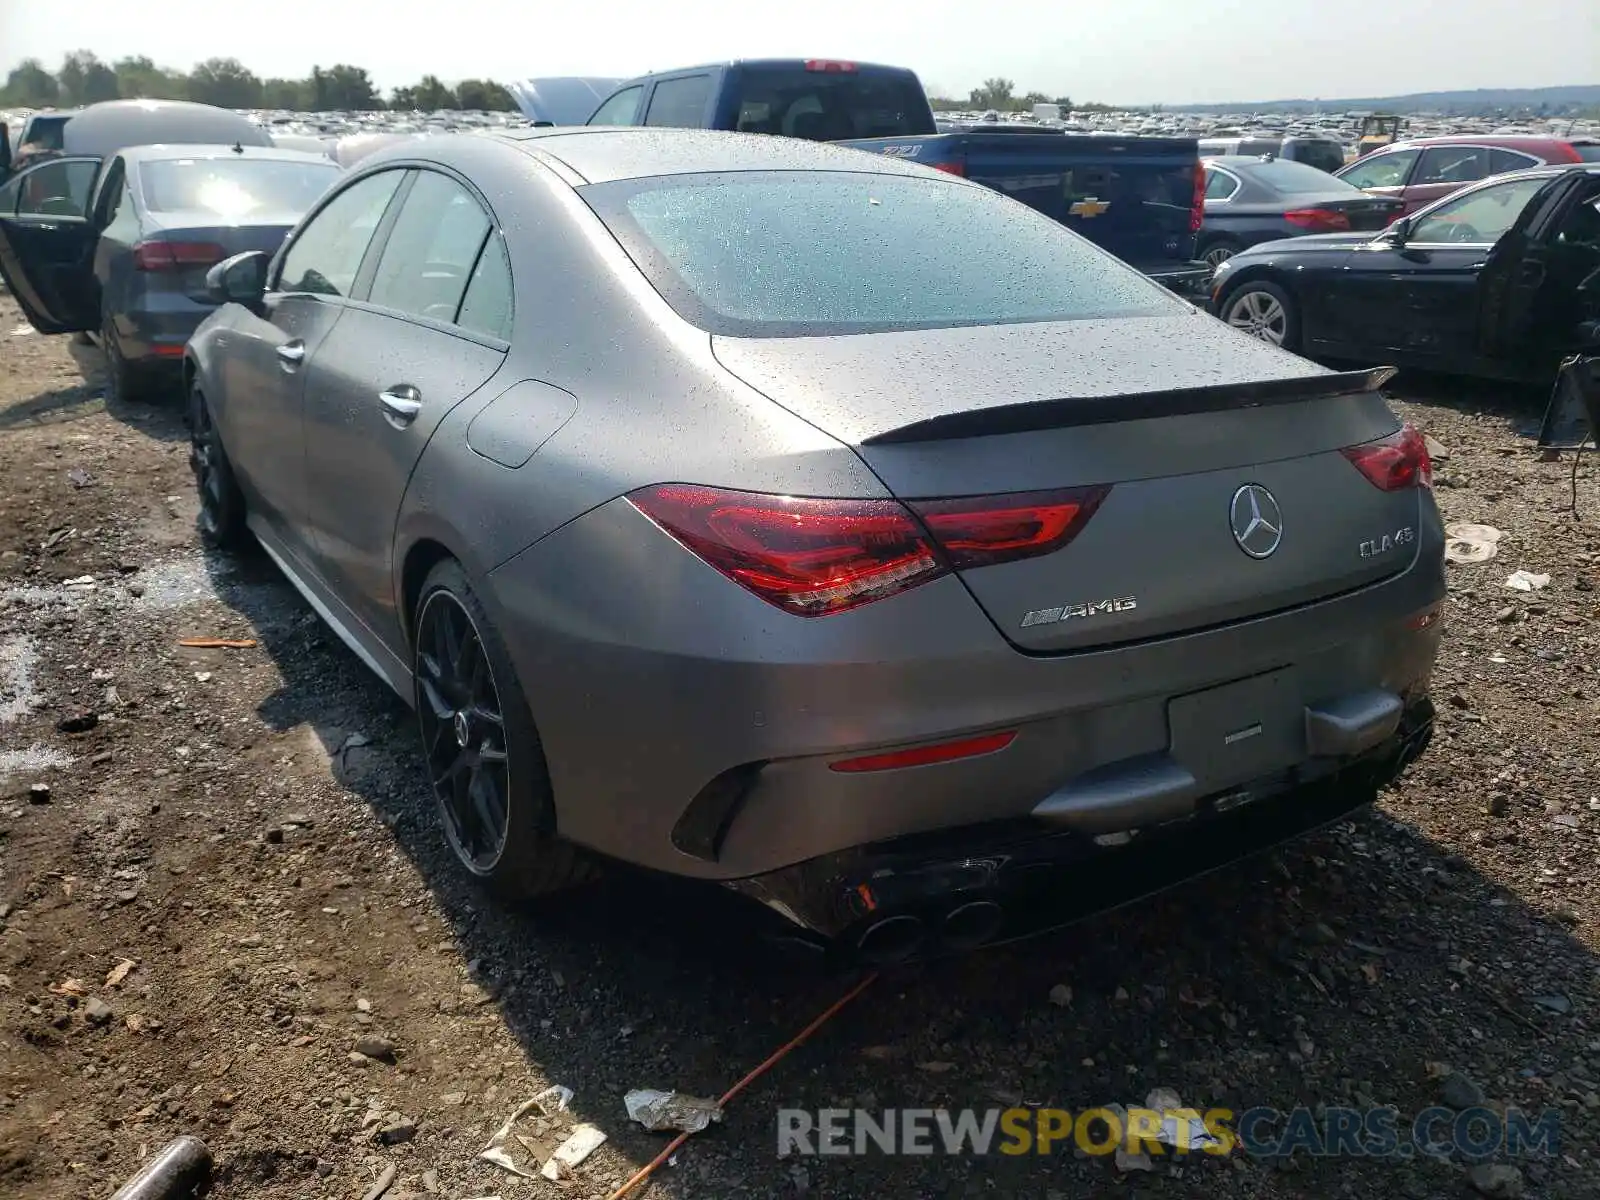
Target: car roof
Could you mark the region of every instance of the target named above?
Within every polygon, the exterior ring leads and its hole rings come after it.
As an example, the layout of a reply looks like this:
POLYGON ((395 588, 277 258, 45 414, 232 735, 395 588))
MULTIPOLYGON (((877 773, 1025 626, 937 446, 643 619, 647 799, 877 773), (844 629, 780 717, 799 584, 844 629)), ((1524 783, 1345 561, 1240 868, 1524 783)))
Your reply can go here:
POLYGON ((661 76, 735 68, 791 68, 809 62, 848 62, 858 71, 889 71, 905 73, 914 73, 908 67, 850 59, 830 58, 823 56, 798 56, 783 58, 746 58, 704 63, 648 73, 618 83, 618 91, 622 87, 661 76))
POLYGON ((319 163, 338 167, 327 155, 284 148, 248 146, 236 149, 233 145, 196 143, 173 143, 137 146, 118 152, 126 161, 132 163, 185 159, 236 158, 240 159, 319 163))
POLYGON ((892 157, 800 139, 719 131, 636 127, 571 127, 512 131, 487 135, 490 139, 508 142, 553 158, 589 183, 683 174, 752 171, 833 171, 925 177, 927 169, 892 157))
POLYGON ((1581 137, 1565 137, 1553 135, 1502 135, 1498 136, 1460 134, 1404 139, 1382 149, 1461 145, 1479 145, 1494 148, 1540 150, 1564 145, 1593 143, 1593 139, 1581 137))

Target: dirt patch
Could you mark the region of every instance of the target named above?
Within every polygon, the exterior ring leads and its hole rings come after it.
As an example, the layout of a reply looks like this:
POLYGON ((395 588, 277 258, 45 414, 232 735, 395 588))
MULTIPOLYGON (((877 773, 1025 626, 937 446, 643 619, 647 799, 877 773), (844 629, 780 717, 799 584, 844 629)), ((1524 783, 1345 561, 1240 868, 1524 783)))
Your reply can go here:
MULTIPOLYGON (((217 1154, 220 1197, 357 1197, 390 1165, 398 1194, 602 1197, 664 1144, 625 1121, 622 1094, 641 1085, 716 1095, 841 993, 845 981, 769 966, 727 930, 742 903, 713 890, 619 877, 563 906, 509 912, 466 884, 446 860, 421 777, 412 721, 266 564, 199 553, 181 423, 175 407, 110 408, 62 339, 9 335, 21 318, 0 298, 0 1046, 0 1193, 21 1199, 106 1194, 171 1136, 196 1132, 217 1154), (564 1184, 516 1178, 475 1157, 509 1111, 553 1083, 575 1090, 568 1119, 597 1123, 611 1139, 564 1184), (257 640, 254 649, 183 649, 187 636, 257 640)), ((1529 1196, 1594 1196, 1600 1131, 1600 959, 1598 682, 1593 676, 1600 477, 1579 471, 1580 522, 1567 513, 1567 465, 1539 463, 1526 438, 1538 415, 1525 396, 1426 381, 1402 391, 1399 406, 1447 448, 1438 494, 1447 517, 1504 529, 1497 559, 1452 571, 1435 746, 1370 817, 1111 917, 1029 944, 888 976, 682 1152, 645 1196, 1465 1195, 1464 1160, 1208 1159, 1123 1175, 1100 1157, 778 1159, 774 1108, 1133 1104, 1160 1085, 1198 1106, 1395 1105, 1408 1115, 1439 1101, 1443 1062, 1497 1103, 1562 1114, 1560 1152, 1519 1162, 1529 1196), (1548 587, 1524 594, 1502 586, 1514 568, 1550 574, 1548 587)))

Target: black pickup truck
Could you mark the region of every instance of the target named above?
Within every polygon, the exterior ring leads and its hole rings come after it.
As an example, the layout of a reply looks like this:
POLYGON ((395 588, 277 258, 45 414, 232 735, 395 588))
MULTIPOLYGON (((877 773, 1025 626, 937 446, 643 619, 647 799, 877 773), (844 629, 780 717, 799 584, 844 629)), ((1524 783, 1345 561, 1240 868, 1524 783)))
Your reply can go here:
POLYGON ((1195 139, 1072 135, 1035 126, 987 123, 939 128, 917 75, 905 68, 825 59, 741 60, 657 73, 630 80, 533 80, 512 89, 529 118, 541 124, 635 125, 716 129, 773 134, 831 142, 920 162, 996 189, 1048 215, 1138 269, 1178 291, 1200 294, 1209 280, 1209 267, 1194 260, 1195 236, 1203 217, 1204 183, 1195 139), (538 101, 557 94, 605 97, 583 117, 538 101))

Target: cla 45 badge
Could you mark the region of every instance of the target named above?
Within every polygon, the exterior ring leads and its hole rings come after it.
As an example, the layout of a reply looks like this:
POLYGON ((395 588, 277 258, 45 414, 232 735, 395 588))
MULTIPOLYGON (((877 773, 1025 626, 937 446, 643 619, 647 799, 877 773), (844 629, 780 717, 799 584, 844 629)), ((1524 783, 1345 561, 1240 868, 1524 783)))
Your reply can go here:
POLYGON ((1359 547, 1360 558, 1369 559, 1381 556, 1402 547, 1414 543, 1415 539, 1414 527, 1400 527, 1391 533, 1387 532, 1375 538, 1360 542, 1359 547))

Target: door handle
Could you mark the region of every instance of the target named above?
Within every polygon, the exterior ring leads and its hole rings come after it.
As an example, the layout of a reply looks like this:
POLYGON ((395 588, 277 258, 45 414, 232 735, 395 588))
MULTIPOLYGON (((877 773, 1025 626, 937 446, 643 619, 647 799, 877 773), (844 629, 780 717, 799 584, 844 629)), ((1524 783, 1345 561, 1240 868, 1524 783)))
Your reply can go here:
POLYGON ((380 393, 379 398, 385 420, 392 426, 398 429, 405 428, 416 418, 422 406, 420 395, 415 387, 408 385, 397 385, 380 393))
POLYGON ((296 339, 276 347, 275 352, 277 356, 284 364, 295 365, 303 361, 305 354, 304 341, 296 339))

